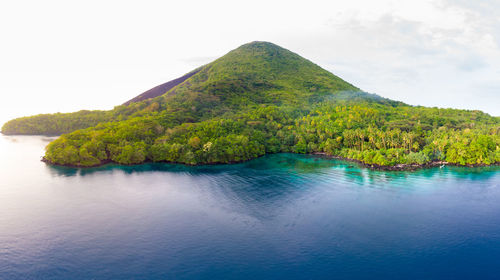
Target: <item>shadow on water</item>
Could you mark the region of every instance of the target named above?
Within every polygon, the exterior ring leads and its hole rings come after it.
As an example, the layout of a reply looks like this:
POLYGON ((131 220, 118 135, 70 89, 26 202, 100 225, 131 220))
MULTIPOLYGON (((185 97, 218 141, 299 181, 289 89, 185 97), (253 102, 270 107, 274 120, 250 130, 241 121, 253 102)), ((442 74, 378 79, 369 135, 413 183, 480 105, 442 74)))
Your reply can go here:
POLYGON ((70 177, 75 176, 86 176, 98 173, 107 173, 120 172, 127 175, 144 173, 161 172, 176 174, 188 174, 193 177, 202 176, 230 175, 236 177, 243 177, 246 181, 250 179, 269 180, 269 186, 275 185, 279 182, 284 182, 278 185, 286 185, 288 180, 316 181, 320 179, 341 181, 357 185, 363 185, 404 184, 408 178, 419 178, 423 180, 441 179, 450 177, 459 179, 478 180, 484 180, 496 175, 500 170, 500 166, 478 167, 463 167, 447 166, 443 168, 438 167, 413 171, 386 171, 372 170, 361 166, 355 163, 311 155, 291 154, 284 153, 267 155, 250 161, 236 164, 190 166, 168 163, 150 163, 138 165, 127 166, 115 164, 108 164, 103 166, 91 168, 77 168, 47 165, 47 169, 54 176, 70 177))
MULTIPOLYGON (((194 175, 201 173, 211 174, 215 174, 232 170, 248 169, 259 170, 273 170, 278 169, 301 174, 316 173, 333 167, 345 169, 347 173, 360 175, 364 172, 371 174, 385 174, 389 177, 411 176, 416 174, 427 176, 431 176, 444 170, 438 167, 424 169, 413 171, 385 171, 373 170, 363 167, 356 163, 311 155, 282 153, 280 154, 271 154, 247 162, 232 164, 189 166, 181 164, 167 163, 148 163, 136 165, 131 165, 107 164, 102 166, 89 168, 78 168, 61 166, 47 165, 50 170, 54 171, 54 175, 68 176, 79 175, 85 176, 86 175, 104 171, 120 170, 127 174, 158 171, 171 172, 188 172, 194 175)), ((471 177, 479 174, 483 175, 487 174, 494 175, 494 173, 500 171, 500 166, 470 167, 447 166, 443 169, 460 176, 471 177)))
POLYGON ((130 177, 131 186, 137 185, 141 187, 150 184, 172 184, 199 195, 207 195, 217 201, 217 205, 229 205, 232 210, 261 221, 270 219, 291 205, 300 205, 305 201, 320 200, 325 193, 363 192, 372 190, 380 190, 385 193, 404 194, 412 194, 443 189, 444 185, 454 186, 457 181, 470 180, 487 182, 489 178, 499 174, 500 167, 484 168, 470 168, 450 167, 426 169, 414 171, 383 171, 371 170, 350 162, 307 155, 289 154, 272 154, 244 163, 224 165, 187 166, 179 164, 159 163, 152 163, 130 166, 111 164, 94 168, 73 168, 47 165, 48 170, 55 176, 67 177, 112 175, 122 177, 130 177))
POLYGON ((230 172, 237 173, 243 170, 246 172, 251 171, 264 174, 271 172, 274 174, 276 172, 284 174, 290 173, 295 174, 302 174, 317 173, 323 170, 337 166, 340 162, 333 160, 326 160, 308 155, 284 154, 272 154, 246 162, 234 164, 232 164, 189 166, 181 164, 165 163, 149 163, 129 166, 116 164, 109 164, 97 167, 89 168, 78 168, 62 166, 47 165, 48 170, 55 176, 85 176, 101 172, 120 171, 127 174, 154 172, 188 173, 191 175, 196 175, 217 174, 230 172))
POLYGON ((484 275, 498 270, 499 227, 500 167, 463 168, 450 166, 407 172, 392 172, 371 170, 350 162, 307 155, 287 154, 270 155, 239 164, 190 167, 176 164, 154 163, 132 166, 110 165, 85 169, 45 165, 36 160, 42 150, 40 139, 19 137, 13 141, 26 142, 5 145, 7 164, 14 164, 21 171, 8 173, 13 183, 4 187, 0 200, 2 227, 0 251, 0 279, 24 279, 28 278, 65 279, 76 266, 82 274, 68 276, 75 279, 119 279, 124 278, 165 279, 191 272, 192 280, 203 274, 208 279, 236 278, 236 271, 257 278, 267 273, 269 279, 307 277, 318 280, 333 275, 348 279, 378 278, 425 279, 450 277, 449 271, 472 272, 463 277, 485 279, 484 275), (13 273, 1 271, 8 266, 15 268, 13 273), (27 170, 33 173, 33 178, 26 176, 27 170), (8 277, 17 272, 19 277, 8 277))

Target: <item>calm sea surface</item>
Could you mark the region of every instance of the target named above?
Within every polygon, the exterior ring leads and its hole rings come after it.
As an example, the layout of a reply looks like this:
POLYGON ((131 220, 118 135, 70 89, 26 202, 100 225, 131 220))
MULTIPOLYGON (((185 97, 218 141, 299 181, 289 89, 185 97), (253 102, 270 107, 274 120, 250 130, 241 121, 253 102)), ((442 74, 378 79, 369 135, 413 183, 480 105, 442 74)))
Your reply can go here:
POLYGON ((49 166, 39 161, 49 137, 0 137, 0 279, 345 279, 500 279, 500 167, 466 168, 448 167, 409 172, 381 172, 367 170, 351 163, 308 156, 287 154, 272 155, 237 165, 190 167, 168 164, 152 164, 126 167, 113 165, 90 169, 80 169, 49 166))

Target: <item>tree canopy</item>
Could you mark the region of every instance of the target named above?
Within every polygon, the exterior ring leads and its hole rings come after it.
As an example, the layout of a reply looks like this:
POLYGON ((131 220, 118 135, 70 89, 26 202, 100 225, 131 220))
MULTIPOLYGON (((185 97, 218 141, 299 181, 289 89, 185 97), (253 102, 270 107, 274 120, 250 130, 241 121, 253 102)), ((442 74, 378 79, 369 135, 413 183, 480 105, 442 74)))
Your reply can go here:
POLYGON ((478 111, 416 107, 363 92, 329 72, 296 54, 270 43, 255 42, 244 45, 198 70, 183 82, 171 88, 161 96, 116 107, 109 111, 83 111, 67 114, 40 115, 12 120, 3 126, 2 132, 8 134, 64 134, 46 147, 45 159, 51 163, 78 166, 93 166, 108 162, 124 164, 136 164, 148 161, 193 164, 229 163, 247 160, 269 153, 287 152, 300 153, 321 153, 358 160, 367 164, 390 166, 401 164, 423 164, 433 161, 444 161, 461 165, 500 163, 500 119, 478 111))

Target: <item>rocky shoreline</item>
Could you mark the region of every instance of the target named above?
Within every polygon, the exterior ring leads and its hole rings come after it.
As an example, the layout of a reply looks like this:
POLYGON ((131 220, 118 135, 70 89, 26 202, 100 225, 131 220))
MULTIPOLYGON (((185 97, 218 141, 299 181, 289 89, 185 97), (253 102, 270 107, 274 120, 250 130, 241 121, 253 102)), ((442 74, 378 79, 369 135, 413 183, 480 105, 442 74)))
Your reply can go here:
MULTIPOLYGON (((394 171, 412 171, 427 168, 440 167, 448 165, 452 165, 457 166, 457 165, 449 163, 445 161, 433 161, 423 164, 399 164, 392 166, 387 166, 375 164, 368 164, 363 162, 359 160, 347 158, 339 156, 335 156, 324 153, 317 152, 311 154, 315 155, 328 158, 336 159, 345 161, 354 162, 362 166, 373 170, 394 171)), ((472 166, 463 166, 466 167, 477 167, 478 165, 472 166)))

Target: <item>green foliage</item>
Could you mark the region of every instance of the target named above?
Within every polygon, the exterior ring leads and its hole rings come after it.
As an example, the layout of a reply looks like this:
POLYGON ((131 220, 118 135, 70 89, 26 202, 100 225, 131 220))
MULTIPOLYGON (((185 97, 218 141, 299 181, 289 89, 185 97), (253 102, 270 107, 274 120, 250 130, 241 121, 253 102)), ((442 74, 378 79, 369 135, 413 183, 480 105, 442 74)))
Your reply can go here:
POLYGON ((2 133, 8 135, 16 134, 33 135, 58 135, 71 132, 76 130, 95 126, 100 123, 110 121, 113 119, 111 113, 107 111, 92 111, 82 110, 82 111, 71 113, 42 114, 34 116, 18 118, 5 123, 2 128, 2 133))
POLYGON ((114 146, 112 150, 111 156, 111 160, 118 163, 123 164, 136 164, 144 162, 146 159, 146 151, 147 147, 145 143, 141 141, 142 142, 131 143, 133 144, 124 143, 120 146, 114 146))
POLYGON ((404 105, 391 106, 372 102, 350 105, 337 101, 328 101, 299 108, 292 106, 263 106, 240 113, 230 113, 209 120, 163 128, 160 115, 137 117, 125 121, 102 124, 97 127, 66 134, 49 144, 45 157, 54 163, 88 166, 110 161, 125 164, 136 164, 147 160, 174 162, 189 164, 224 163, 244 161, 269 153, 283 152, 310 153, 320 152, 355 159, 368 164, 386 165, 407 164, 423 164, 435 160, 443 160, 458 164, 497 164, 500 153, 500 122, 498 118, 483 116, 480 122, 469 121, 477 113, 473 111, 438 109, 425 109, 427 118, 421 120, 415 125, 407 116, 417 114, 423 108, 404 105), (446 118, 453 114, 459 116, 452 126, 433 128, 432 123, 443 117, 443 110, 446 118), (396 121, 400 124, 396 128, 389 126, 396 121))
POLYGON ((83 111, 65 114, 45 114, 15 119, 5 124, 2 128, 2 133, 7 134, 59 135, 77 130, 95 126, 99 123, 114 121, 121 121, 136 117, 159 115, 163 126, 170 127, 188 122, 195 122, 212 118, 228 112, 236 112, 263 104, 298 104, 309 101, 313 97, 317 99, 326 94, 343 90, 358 90, 354 86, 298 55, 271 43, 261 42, 254 42, 242 46, 230 52, 224 56, 202 67, 200 71, 179 85, 173 88, 160 97, 130 104, 118 106, 109 111, 83 111))
POLYGON ((108 162, 135 164, 147 161, 198 164, 227 163, 244 161, 269 153, 285 152, 304 153, 324 153, 358 160, 368 164, 386 165, 407 164, 424 164, 431 161, 443 160, 461 165, 474 164, 492 164, 500 162, 500 119, 478 111, 415 107, 359 91, 353 86, 298 55, 270 43, 254 42, 243 46, 204 66, 196 74, 157 98, 115 107, 112 111, 82 111, 71 114, 41 115, 13 120, 3 126, 3 133, 40 134, 64 134, 47 146, 45 158, 52 163, 81 166, 92 166, 108 162))
POLYGON ((423 152, 421 151, 416 153, 414 152, 410 152, 406 157, 406 163, 409 164, 421 164, 419 165, 426 163, 430 161, 430 158, 423 152))

